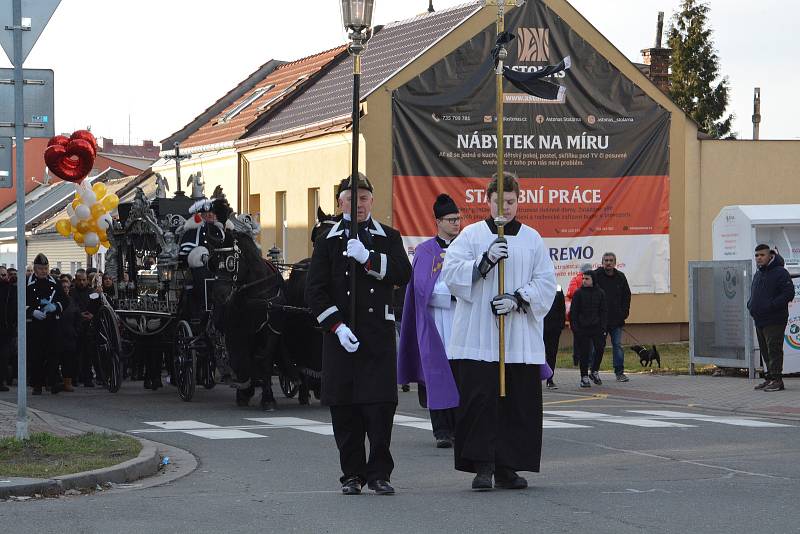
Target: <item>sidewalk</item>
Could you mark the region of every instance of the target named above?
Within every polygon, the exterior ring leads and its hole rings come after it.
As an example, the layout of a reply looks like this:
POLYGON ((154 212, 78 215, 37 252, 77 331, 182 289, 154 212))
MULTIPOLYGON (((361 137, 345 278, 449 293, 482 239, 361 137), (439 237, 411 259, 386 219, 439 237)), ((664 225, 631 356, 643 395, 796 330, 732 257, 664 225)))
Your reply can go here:
POLYGON ((714 377, 706 375, 674 375, 642 373, 629 373, 630 382, 624 383, 616 382, 614 373, 600 372, 603 385, 589 388, 579 388, 579 371, 575 369, 557 369, 554 379, 559 388, 556 392, 586 396, 604 394, 611 398, 650 401, 680 406, 721 410, 739 414, 758 415, 800 420, 800 378, 784 378, 786 390, 778 392, 755 391, 753 387, 762 381, 736 377, 714 377))
MULTIPOLYGON (((117 465, 101 469, 46 479, 21 478, 13 477, 6 478, 0 476, 0 500, 15 496, 53 495, 106 485, 110 483, 127 483, 156 474, 159 469, 161 457, 156 443, 136 437, 142 444, 142 449, 137 457, 117 465)), ((113 431, 34 409, 28 407, 29 433, 46 432, 60 436, 80 435, 89 432, 113 432, 113 431)), ((15 436, 16 430, 17 405, 0 400, 0 437, 15 436)))

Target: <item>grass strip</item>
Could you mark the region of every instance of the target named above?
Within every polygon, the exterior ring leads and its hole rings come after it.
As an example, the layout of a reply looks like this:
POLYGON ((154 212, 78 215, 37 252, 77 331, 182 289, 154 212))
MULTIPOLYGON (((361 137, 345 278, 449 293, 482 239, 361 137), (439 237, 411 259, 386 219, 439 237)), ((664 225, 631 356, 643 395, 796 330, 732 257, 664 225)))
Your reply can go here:
POLYGON ((133 438, 116 434, 100 433, 89 433, 77 436, 60 437, 47 433, 33 433, 28 440, 18 441, 13 438, 0 438, 0 477, 13 477, 49 478, 112 466, 136 457, 141 449, 141 444, 133 438))

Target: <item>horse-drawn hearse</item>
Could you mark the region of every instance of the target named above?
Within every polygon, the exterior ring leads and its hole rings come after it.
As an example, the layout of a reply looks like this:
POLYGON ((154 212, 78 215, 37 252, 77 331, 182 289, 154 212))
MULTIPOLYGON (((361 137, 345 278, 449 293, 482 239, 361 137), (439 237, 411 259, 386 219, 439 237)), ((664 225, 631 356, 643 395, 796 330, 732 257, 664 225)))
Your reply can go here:
POLYGON ((302 305, 303 274, 308 264, 286 265, 264 259, 255 240, 260 228, 250 216, 234 214, 223 196, 206 201, 206 209, 214 213, 217 220, 214 224, 222 230, 223 240, 207 250, 202 265, 193 264, 179 254, 181 240, 190 220, 199 215, 188 213, 196 201, 181 195, 149 201, 141 190, 137 190, 134 201, 120 205, 119 217, 109 235, 112 246, 107 255, 106 270, 115 281, 113 294, 105 296, 107 303, 98 322, 99 339, 111 339, 101 352, 101 361, 117 362, 111 366, 122 380, 122 346, 132 347, 130 353, 143 355, 151 374, 155 369, 159 385, 163 360, 181 399, 191 401, 198 385, 211 389, 218 381, 229 382, 236 388, 236 404, 246 406, 258 387, 262 388, 261 407, 271 409, 276 405, 271 390, 271 375, 277 373, 281 389, 288 398, 300 393, 300 402, 308 402, 311 391, 319 398, 319 366, 306 350, 321 351, 321 347, 307 345, 308 340, 319 336, 309 312, 302 305), (281 274, 293 272, 288 285, 281 274))

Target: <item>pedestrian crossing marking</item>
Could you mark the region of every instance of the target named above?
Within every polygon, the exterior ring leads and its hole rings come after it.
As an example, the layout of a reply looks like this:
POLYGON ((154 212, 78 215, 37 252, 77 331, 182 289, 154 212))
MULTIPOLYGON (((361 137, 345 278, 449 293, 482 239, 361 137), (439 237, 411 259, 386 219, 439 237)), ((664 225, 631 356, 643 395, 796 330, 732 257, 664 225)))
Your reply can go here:
POLYGON ((333 426, 329 423, 323 423, 316 421, 293 417, 266 417, 264 418, 246 418, 246 420, 261 423, 280 428, 289 428, 324 435, 333 435, 333 426))
MULTIPOLYGON (((593 428, 599 424, 610 423, 645 428, 696 428, 698 423, 708 422, 739 427, 764 428, 793 427, 793 425, 769 422, 754 418, 708 415, 666 410, 625 410, 625 414, 621 415, 575 410, 544 410, 543 429, 564 430, 593 428)), ((258 418, 242 418, 252 424, 221 426, 193 420, 163 421, 153 421, 143 423, 155 427, 128 431, 134 434, 161 433, 181 433, 208 439, 228 439, 261 438, 268 436, 254 432, 259 430, 292 429, 327 436, 334 435, 331 423, 295 417, 256 417, 258 418)), ((432 430, 431 421, 425 418, 396 414, 394 418, 394 425, 424 430, 428 431, 432 430)))
POLYGON ((548 419, 543 419, 543 429, 562 429, 585 428, 591 428, 590 426, 577 424, 554 420, 548 419))
POLYGON ((420 418, 395 414, 394 419, 394 424, 401 426, 426 430, 432 431, 432 425, 429 419, 420 418))
POLYGON ((660 410, 629 410, 630 412, 661 417, 671 419, 691 419, 711 422, 736 426, 760 428, 764 428, 791 427, 792 425, 769 422, 756 419, 725 416, 713 416, 674 411, 660 410))
POLYGON ((151 425, 157 427, 163 431, 173 431, 180 432, 208 439, 232 439, 255 438, 264 438, 264 435, 219 426, 192 420, 182 420, 179 421, 145 422, 145 424, 151 425))

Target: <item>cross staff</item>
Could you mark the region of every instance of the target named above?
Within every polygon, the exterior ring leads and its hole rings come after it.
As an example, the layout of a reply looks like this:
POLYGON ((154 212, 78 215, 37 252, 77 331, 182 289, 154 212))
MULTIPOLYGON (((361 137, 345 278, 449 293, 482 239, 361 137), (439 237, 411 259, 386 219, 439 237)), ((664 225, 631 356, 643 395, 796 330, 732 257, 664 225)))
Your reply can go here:
MULTIPOLYGON (((495 219, 499 239, 504 238, 504 226, 507 221, 503 215, 504 195, 504 185, 505 177, 504 173, 503 112, 503 65, 508 53, 503 44, 498 43, 499 48, 497 53, 496 82, 497 150, 497 215, 495 219)), ((500 397, 506 397, 505 378, 505 315, 499 315, 499 391, 500 397)), ((499 37, 504 31, 505 0, 497 0, 497 9, 496 32, 499 37)), ((503 295, 505 291, 504 268, 504 259, 501 258, 498 263, 498 294, 503 295)))
POLYGON ((191 158, 191 154, 181 154, 179 148, 179 142, 175 142, 174 145, 175 155, 166 155, 165 159, 171 160, 175 160, 176 170, 177 189, 175 195, 183 195, 183 190, 182 192, 181 185, 180 164, 181 160, 191 158))

